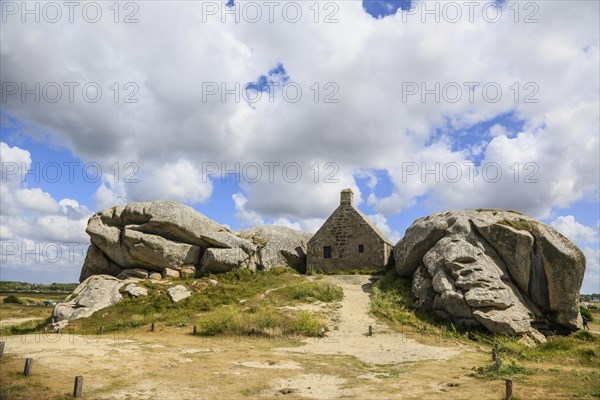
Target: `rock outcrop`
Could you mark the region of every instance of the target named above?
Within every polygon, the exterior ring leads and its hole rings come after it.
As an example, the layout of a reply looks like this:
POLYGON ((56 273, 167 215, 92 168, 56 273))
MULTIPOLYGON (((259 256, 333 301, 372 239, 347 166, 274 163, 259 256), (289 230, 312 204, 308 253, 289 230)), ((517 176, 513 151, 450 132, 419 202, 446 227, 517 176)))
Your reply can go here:
POLYGON ((412 288, 417 306, 430 309, 460 325, 467 326, 482 325, 492 332, 519 334, 539 331, 566 331, 581 328, 578 299, 585 269, 585 256, 573 243, 549 226, 518 213, 498 210, 465 210, 437 213, 416 221, 408 228, 404 237, 394 247, 394 257, 398 274, 405 277, 412 277, 412 288))
POLYGON ((101 309, 114 305, 123 298, 119 290, 131 281, 124 281, 108 275, 94 275, 89 277, 77 287, 73 293, 67 299, 67 301, 58 304, 53 311, 53 321, 72 320, 91 316, 95 312, 101 309))
POLYGON ((224 272, 239 268, 258 269, 269 269, 275 266, 287 266, 301 270, 305 267, 307 234, 282 227, 262 227, 236 233, 189 207, 174 201, 156 201, 141 203, 131 203, 124 207, 118 206, 97 213, 90 218, 86 231, 90 236, 91 242, 80 277, 82 282, 90 276, 104 274, 124 279, 135 278, 142 279, 163 277, 192 277, 200 270, 210 272, 224 272))
POLYGON ((307 244, 312 235, 308 233, 295 230, 281 226, 263 226, 236 232, 236 234, 242 238, 252 241, 259 249, 257 262, 263 269, 268 270, 280 266, 287 266, 295 269, 301 272, 305 272, 307 249, 307 244))

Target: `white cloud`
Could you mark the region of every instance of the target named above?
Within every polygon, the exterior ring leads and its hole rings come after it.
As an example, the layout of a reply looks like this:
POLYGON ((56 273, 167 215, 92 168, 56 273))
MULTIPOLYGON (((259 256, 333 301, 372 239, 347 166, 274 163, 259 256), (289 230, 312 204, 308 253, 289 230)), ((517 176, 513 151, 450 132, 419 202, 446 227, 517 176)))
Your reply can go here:
MULTIPOLYGON (((307 176, 313 160, 336 162, 350 187, 353 173, 370 169, 386 170, 395 186, 392 196, 373 201, 379 213, 394 213, 412 205, 418 196, 431 196, 437 208, 501 207, 518 209, 536 216, 546 216, 553 207, 564 207, 585 196, 598 182, 598 75, 597 2, 577 2, 566 11, 559 2, 540 2, 537 24, 514 23, 510 0, 499 23, 491 24, 478 17, 474 23, 421 22, 421 16, 401 12, 377 21, 365 13, 360 2, 340 2, 336 24, 314 23, 308 3, 302 5, 305 18, 292 25, 279 16, 274 23, 221 23, 218 15, 202 24, 202 6, 195 3, 143 3, 143 16, 138 24, 115 24, 108 18, 99 23, 31 24, 12 19, 4 24, 2 68, 5 81, 56 81, 99 82, 106 94, 97 104, 83 101, 33 104, 8 99, 5 111, 30 124, 44 127, 79 156, 107 167, 116 161, 137 163, 143 183, 122 185, 120 191, 108 184, 97 194, 99 205, 120 199, 135 200, 166 197, 200 204, 211 196, 211 187, 200 180, 202 162, 281 162, 298 162, 307 176), (501 162, 506 179, 492 185, 402 181, 402 162, 461 162, 482 150, 486 162, 501 162), (222 101, 219 95, 202 98, 203 83, 246 84, 275 66, 280 61, 303 90, 303 98, 297 103, 283 101, 280 94, 272 104, 265 95, 253 108, 243 101, 222 101), (456 148, 452 131, 510 112, 526 122, 522 133, 508 140, 501 125, 492 128, 489 146, 475 145, 470 153, 456 148), (465 90, 460 101, 421 101, 419 94, 403 100, 403 84, 415 82, 429 85, 480 81, 473 103, 465 90), (513 183, 508 168, 516 162, 537 163, 541 185, 535 186, 513 183), (138 103, 114 102, 110 86, 115 83, 136 82, 138 103), (498 83, 504 91, 497 103, 485 102, 480 87, 489 82, 498 83), (323 103, 328 81, 336 85, 338 103, 323 103), (525 96, 532 93, 528 81, 537 84, 536 103, 524 103, 525 96), (53 35, 57 28, 70 31, 71 35, 53 35), (56 63, 39 64, 39 60, 62 60, 56 63), (520 91, 515 103, 515 81, 520 91), (316 81, 320 93, 314 101, 316 81), (120 51, 113 51, 117 39, 120 51)), ((265 185, 245 185, 247 208, 269 218, 324 218, 333 202, 324 196, 339 190, 301 185, 291 187, 279 177, 263 196, 265 185), (274 194, 286 198, 279 203, 274 194)))
POLYGON ((503 136, 508 136, 508 132, 504 126, 497 124, 496 124, 491 127, 489 131, 489 135, 492 137, 503 136))
POLYGON ((148 201, 160 199, 164 199, 175 200, 192 204, 204 202, 210 198, 213 188, 212 183, 207 177, 203 177, 201 173, 191 161, 185 160, 177 160, 177 161, 160 165, 147 166, 143 169, 140 169, 139 177, 134 178, 140 182, 133 182, 128 184, 128 198, 132 201, 148 201))
POLYGON ((586 257, 586 272, 584 280, 582 286, 581 293, 585 293, 589 294, 596 293, 600 293, 600 249, 596 248, 586 247, 582 249, 586 257))
POLYGON ((59 204, 47 193, 38 188, 32 189, 21 189, 15 192, 15 197, 20 207, 28 210, 37 211, 44 213, 51 213, 59 211, 59 204))
POLYGON ((235 206, 236 213, 235 214, 237 219, 242 225, 246 227, 250 227, 264 225, 265 223, 262 217, 258 213, 251 211, 246 210, 247 199, 242 193, 236 193, 232 195, 235 206))
POLYGON ((383 234, 394 244, 395 244, 399 241, 401 237, 400 233, 390 227, 389 226, 387 220, 384 215, 380 214, 376 214, 372 215, 367 216, 383 234))
MULTIPOLYGON (((1 203, 0 216, 0 240, 2 263, 2 268, 18 269, 24 272, 37 272, 41 275, 63 271, 65 276, 70 275, 70 279, 74 281, 83 262, 89 239, 85 232, 87 220, 91 214, 90 210, 73 199, 65 198, 57 201, 48 193, 39 188, 28 188, 19 176, 18 180, 10 178, 0 184, 1 203)), ((27 173, 27 169, 32 165, 29 152, 16 146, 11 148, 2 142, 0 144, 2 151, 2 161, 20 159, 24 164, 23 176, 27 173)))
MULTIPOLYGON (((130 201, 166 198, 201 204, 212 196, 212 185, 201 172, 206 162, 228 165, 271 162, 300 164, 303 174, 299 182, 291 183, 278 172, 275 179, 253 183, 243 176, 241 191, 234 199, 238 220, 249 225, 278 221, 306 228, 329 215, 337 205, 340 189, 354 187, 358 205, 364 199, 382 216, 397 213, 423 200, 431 211, 443 209, 497 207, 518 210, 541 219, 588 196, 597 196, 599 176, 600 67, 597 28, 600 3, 576 0, 566 7, 560 2, 538 2, 537 24, 515 23, 510 10, 523 9, 520 2, 506 1, 503 19, 494 25, 478 17, 470 24, 466 8, 460 23, 421 23, 421 15, 396 14, 376 21, 364 12, 361 2, 338 2, 337 24, 314 23, 310 2, 301 2, 304 17, 296 24, 287 23, 278 12, 274 23, 222 22, 217 14, 204 23, 201 2, 140 2, 140 21, 135 24, 115 24, 110 17, 98 22, 22 23, 18 15, 3 24, 0 65, 4 82, 97 82, 105 93, 98 103, 85 102, 80 96, 72 103, 65 98, 56 103, 23 101, 17 94, 3 103, 3 111, 26 125, 20 133, 36 137, 44 132, 86 162, 97 162, 106 172, 113 163, 138 165, 139 184, 106 176, 94 196, 98 209, 130 201), (223 83, 229 89, 256 79, 281 61, 294 81, 302 87, 303 95, 299 102, 284 101, 279 92, 273 103, 265 96, 253 106, 217 95, 203 98, 203 83, 223 83), (496 182, 486 182, 479 173, 471 183, 465 167, 458 182, 419 173, 406 177, 406 166, 417 165, 421 170, 462 164, 477 155, 485 166, 497 162, 503 177, 496 182), (480 82, 472 102, 465 90, 459 102, 422 100, 420 95, 403 98, 403 88, 412 82, 432 87, 449 83, 480 82), (520 133, 500 123, 465 145, 453 133, 507 113, 524 122, 520 133), (358 192, 354 177, 373 170, 386 172, 393 186, 384 197, 358 192), (110 87, 118 82, 123 97, 127 81, 137 84, 136 103, 115 102, 110 87), (503 90, 499 102, 484 101, 481 89, 485 83, 497 83, 503 90), (325 182, 327 161, 333 163, 337 183, 325 182), (338 103, 324 103, 325 96, 333 93, 338 103), (534 87, 536 103, 524 102, 534 87), (317 183, 312 166, 319 162, 317 183), (524 181, 531 173, 538 183, 524 181), (515 182, 515 162, 519 172, 515 182)), ((31 213, 49 213, 54 205, 44 193, 22 192, 31 213)), ((14 178, 1 187, 3 216, 20 215, 21 203, 8 187, 14 178)), ((2 145, 2 158, 31 164, 29 152, 2 145)), ((25 229, 18 222, 2 229, 3 234, 17 235, 25 229)), ((373 174, 368 185, 371 190, 381 184, 373 174)), ((18 185, 19 190, 36 190, 18 185)))
POLYGON ((236 193, 231 196, 234 201, 236 213, 235 214, 238 221, 245 227, 252 227, 264 225, 277 225, 312 233, 316 232, 321 226, 325 220, 321 218, 314 218, 293 220, 282 217, 269 220, 264 220, 257 212, 246 210, 247 201, 246 197, 240 193, 236 193))
POLYGON ((560 216, 551 222, 551 226, 571 240, 583 244, 587 244, 598 243, 599 239, 599 233, 598 228, 590 227, 582 224, 576 221, 574 216, 570 215, 565 216, 560 216))

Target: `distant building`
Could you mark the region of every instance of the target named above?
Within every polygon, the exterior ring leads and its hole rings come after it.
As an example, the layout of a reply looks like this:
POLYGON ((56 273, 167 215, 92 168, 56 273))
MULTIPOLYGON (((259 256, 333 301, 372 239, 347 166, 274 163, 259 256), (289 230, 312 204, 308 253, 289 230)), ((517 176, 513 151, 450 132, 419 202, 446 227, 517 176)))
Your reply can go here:
POLYGON ((364 214, 354 207, 353 200, 353 193, 351 189, 344 189, 341 193, 341 201, 339 206, 316 233, 308 242, 307 261, 307 271, 320 269, 327 272, 355 269, 369 269, 385 267, 389 262, 393 245, 369 220, 364 214))

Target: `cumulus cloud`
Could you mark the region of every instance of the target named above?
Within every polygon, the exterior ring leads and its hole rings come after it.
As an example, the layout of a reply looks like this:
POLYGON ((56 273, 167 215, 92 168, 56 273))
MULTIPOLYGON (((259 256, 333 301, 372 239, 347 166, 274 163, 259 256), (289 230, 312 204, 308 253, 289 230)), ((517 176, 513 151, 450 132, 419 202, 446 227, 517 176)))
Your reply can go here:
POLYGON ((381 214, 375 214, 373 215, 369 215, 368 217, 379 230, 394 244, 395 244, 400 240, 401 236, 399 232, 393 229, 389 226, 386 218, 381 214))
MULTIPOLYGON (((310 2, 300 2, 302 17, 298 23, 287 22, 278 8, 271 23, 266 9, 260 22, 233 21, 234 16, 206 15, 201 2, 140 2, 139 23, 114 23, 111 17, 94 24, 78 19, 73 24, 64 19, 56 23, 22 23, 19 15, 7 19, 0 42, 3 82, 25 82, 30 89, 37 82, 78 82, 75 101, 70 102, 63 86, 63 97, 57 102, 22 100, 20 94, 8 96, 2 111, 25 124, 19 133, 34 136, 43 132, 86 162, 97 162, 105 171, 116 162, 136 164, 139 183, 104 178, 94 197, 99 209, 136 200, 167 198, 200 204, 211 198, 215 181, 223 171, 207 176, 206 165, 241 166, 240 194, 234 201, 237 218, 244 224, 280 222, 309 227, 312 223, 327 217, 337 205, 339 189, 353 187, 358 204, 364 201, 383 217, 400 212, 422 200, 430 210, 493 207, 513 209, 541 218, 597 193, 599 177, 600 84, 597 21, 600 3, 585 1, 537 3, 536 23, 515 22, 513 10, 522 10, 522 2, 504 1, 502 19, 492 23, 481 17, 481 6, 470 23, 466 6, 459 24, 398 10, 396 14, 377 20, 366 13, 360 2, 338 2, 334 23, 323 23, 323 11, 316 24, 310 2), (277 90, 250 105, 239 88, 281 66, 303 92, 296 102, 292 92, 277 90), (296 181, 278 171, 271 180, 265 167, 258 183, 243 171, 244 166, 267 163, 299 164, 303 175, 296 181), (522 124, 518 132, 500 123, 466 141, 456 133, 507 114, 522 124), (82 99, 82 87, 91 81, 102 88, 102 98, 94 103, 82 99), (386 171, 392 190, 376 191, 381 183, 373 171, 386 171), (355 178, 368 177, 370 193, 359 193, 355 178), (458 165, 462 179, 454 179, 458 165), (207 84, 218 92, 209 95, 207 84), (491 100, 495 88, 502 90, 491 100)), ((55 205, 45 194, 31 191, 25 199, 2 200, 3 212, 10 216, 26 205, 31 212, 49 213, 55 205)), ((10 156, 28 163, 27 154, 14 152, 10 156)), ((18 224, 2 230, 11 232, 20 229, 18 224)), ((415 1, 416 9, 423 9, 425 1, 415 1)))
MULTIPOLYGON (((72 280, 76 280, 80 268, 84 260, 89 239, 85 233, 85 227, 92 212, 73 199, 65 198, 57 201, 48 193, 39 188, 26 188, 21 176, 10 175, 0 183, 1 208, 0 213, 0 256, 2 260, 2 268, 15 269, 37 273, 43 278, 47 274, 61 271, 72 280)), ((31 156, 29 152, 16 146, 11 147, 2 142, 1 146, 0 161, 4 169, 14 161, 23 162, 23 177, 31 165, 31 156)))
POLYGON ((237 193, 232 195, 235 207, 235 213, 236 217, 244 227, 252 227, 264 225, 275 225, 284 226, 293 229, 314 233, 320 228, 325 221, 325 219, 319 218, 295 219, 293 220, 283 217, 272 219, 265 219, 256 212, 246 209, 248 201, 242 193, 237 193))
MULTIPOLYGON (((307 175, 314 160, 335 163, 346 177, 368 169, 387 170, 396 189, 390 197, 370 199, 379 213, 392 214, 412 205, 419 196, 430 195, 437 209, 470 206, 514 208, 539 216, 547 216, 553 207, 562 207, 582 198, 598 181, 598 42, 596 34, 598 3, 578 2, 567 9, 555 2, 541 2, 536 24, 514 23, 510 1, 504 5, 504 18, 493 24, 478 15, 472 23, 465 18, 458 23, 425 21, 402 10, 378 21, 366 13, 359 2, 340 2, 335 24, 315 23, 309 4, 302 4, 304 18, 292 25, 278 14, 271 24, 265 14, 259 23, 234 23, 232 16, 223 24, 220 14, 207 18, 200 4, 143 3, 137 24, 116 24, 107 18, 94 25, 84 21, 30 24, 11 19, 4 25, 2 68, 5 81, 26 82, 96 82, 105 90, 100 102, 23 103, 10 95, 5 111, 31 125, 41 126, 78 155, 106 166, 116 161, 137 163, 141 172, 159 184, 121 185, 120 193, 106 183, 97 196, 99 200, 165 197, 201 203, 211 196, 211 187, 198 178, 204 162, 299 162, 307 175), (462 182, 402 181, 402 163, 467 162, 471 154, 457 147, 453 132, 509 112, 525 122, 523 131, 509 140, 500 126, 491 127, 483 155, 485 163, 500 162, 504 178, 495 184, 462 182), (292 102, 277 91, 272 102, 266 94, 255 104, 248 104, 239 93, 227 95, 222 92, 255 80, 281 65, 304 92, 299 101, 292 102), (536 163, 541 184, 534 187, 514 180, 509 169, 516 163, 536 163), (422 91, 438 87, 462 88, 460 101, 448 101, 449 92, 442 92, 440 101, 422 91), (486 101, 482 89, 487 82, 501 87, 503 96, 496 102, 486 101), (115 102, 111 85, 118 81, 121 95, 132 93, 138 103, 115 102), (217 85, 219 93, 208 96, 203 89, 209 83, 217 85), (419 93, 406 97, 406 89, 416 84, 419 93), (71 35, 54 35, 57 29, 68 29, 71 35), (468 90, 464 82, 479 82, 468 90), (39 58, 56 62, 39 64, 39 58)), ((290 194, 282 204, 263 194, 266 185, 244 185, 248 209, 271 218, 323 218, 333 202, 324 200, 322 182, 294 190, 280 176, 269 185, 269 193, 290 194)))
POLYGON ((587 226, 576 221, 574 216, 570 215, 565 216, 560 216, 551 222, 551 226, 573 241, 583 244, 599 243, 599 235, 598 226, 594 227, 587 226))

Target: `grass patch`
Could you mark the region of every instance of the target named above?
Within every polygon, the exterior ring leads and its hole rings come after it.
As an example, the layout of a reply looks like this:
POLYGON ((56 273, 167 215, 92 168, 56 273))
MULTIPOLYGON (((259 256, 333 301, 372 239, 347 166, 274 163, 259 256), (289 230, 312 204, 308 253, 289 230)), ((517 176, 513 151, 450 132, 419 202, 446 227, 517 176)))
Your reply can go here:
POLYGON ((292 312, 284 312, 270 305, 264 305, 259 307, 243 308, 236 306, 223 306, 210 312, 202 314, 199 320, 199 334, 208 336, 217 335, 251 335, 275 337, 280 336, 308 336, 315 337, 319 335, 321 326, 326 326, 325 321, 318 316, 308 311, 292 312))
POLYGON ((550 362, 562 365, 587 366, 600 369, 600 336, 588 331, 579 331, 566 336, 552 336, 547 338, 547 343, 531 347, 526 344, 517 336, 497 334, 491 333, 484 329, 466 329, 456 328, 452 323, 445 321, 434 315, 430 311, 417 309, 412 303, 411 283, 410 279, 398 277, 394 271, 390 271, 375 284, 373 290, 371 309, 373 315, 386 321, 393 327, 405 331, 407 327, 413 327, 417 333, 429 335, 436 335, 469 343, 476 343, 491 347, 498 344, 498 355, 503 360, 515 359, 521 361, 550 362))
POLYGON ((340 301, 343 297, 343 290, 338 286, 333 284, 315 281, 316 282, 304 282, 291 286, 290 289, 292 297, 297 300, 312 301, 316 300, 324 302, 340 301))
POLYGON ((509 226, 517 230, 529 231, 529 233, 532 229, 531 224, 527 221, 522 219, 510 220, 505 219, 503 220, 498 221, 499 224, 503 224, 504 225, 509 226))
POLYGON ((411 284, 411 280, 407 278, 398 277, 395 271, 391 270, 373 285, 373 292, 371 298, 371 312, 375 316, 383 319, 397 327, 399 325, 403 327, 407 325, 417 328, 421 328, 423 324, 415 314, 416 310, 412 301, 411 284))
POLYGON ((593 322, 595 319, 593 314, 588 308, 581 306, 579 308, 582 315, 583 316, 587 318, 590 322, 593 322))
MULTIPOLYGON (((199 326, 201 333, 207 335, 230 334, 253 334, 274 336, 287 335, 316 336, 325 323, 319 315, 293 310, 281 310, 276 307, 282 303, 291 304, 316 300, 326 302, 340 300, 343 294, 342 289, 334 285, 321 282, 308 282, 290 268, 275 268, 269 271, 256 271, 240 270, 188 280, 179 279, 166 284, 142 280, 136 284, 148 289, 148 295, 137 298, 125 298, 115 305, 101 310, 89 317, 71 321, 68 329, 75 334, 96 334, 102 325, 105 332, 133 332, 148 328, 153 322, 161 326, 199 326), (168 296, 167 289, 179 284, 185 286, 192 292, 192 296, 174 304, 168 296), (217 280, 216 285, 211 283, 210 279, 217 280)), ((2 304, 2 317, 25 317, 39 314, 43 321, 30 321, 20 325, 3 328, 0 333, 8 335, 43 332, 53 307, 2 304), (12 308, 11 312, 4 312, 6 307, 12 308)))
POLYGON ((506 362, 502 363, 499 370, 497 368, 495 364, 488 365, 479 367, 476 370, 478 376, 482 378, 489 379, 496 379, 500 378, 531 375, 533 371, 527 368, 514 359, 511 359, 506 362))

